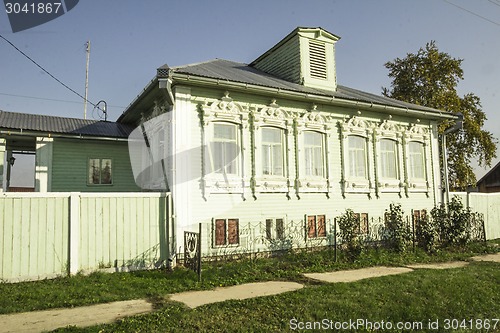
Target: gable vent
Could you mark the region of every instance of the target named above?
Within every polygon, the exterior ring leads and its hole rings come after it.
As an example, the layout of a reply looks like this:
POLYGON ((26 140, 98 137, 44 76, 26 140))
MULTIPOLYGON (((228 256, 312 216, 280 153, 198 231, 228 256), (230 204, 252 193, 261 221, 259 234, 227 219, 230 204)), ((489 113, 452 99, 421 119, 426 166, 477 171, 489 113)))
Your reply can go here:
POLYGON ((309 40, 309 53, 310 71, 310 75, 312 78, 323 79, 327 80, 326 51, 325 44, 323 43, 316 42, 309 40))

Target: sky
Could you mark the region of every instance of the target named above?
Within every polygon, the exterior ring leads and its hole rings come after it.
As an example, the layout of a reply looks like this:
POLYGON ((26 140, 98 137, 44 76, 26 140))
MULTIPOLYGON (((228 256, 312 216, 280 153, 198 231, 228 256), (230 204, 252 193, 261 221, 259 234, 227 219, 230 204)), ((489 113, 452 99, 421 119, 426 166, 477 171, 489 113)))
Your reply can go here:
MULTIPOLYGON (((13 33, 5 11, 0 10, 0 33, 54 76, 79 94, 84 96, 87 53, 85 43, 90 40, 88 99, 94 103, 104 99, 108 106, 108 120, 115 121, 156 74, 156 69, 164 64, 176 66, 219 58, 246 63, 250 63, 298 26, 323 28, 341 37, 335 46, 338 84, 381 95, 382 87, 389 87, 391 82, 384 63, 416 52, 427 43, 434 40, 441 51, 463 60, 464 80, 458 84, 459 95, 472 92, 480 98, 483 109, 488 119, 483 129, 491 131, 496 139, 500 137, 500 35, 500 0, 366 0, 310 1, 282 0, 223 1, 165 0, 134 1, 128 0, 82 0, 70 11, 54 20, 28 30, 13 33)), ((5 41, 0 39, 0 110, 27 113, 83 118, 84 110, 83 100, 46 74, 5 41)), ((92 105, 88 105, 87 119, 100 119, 92 105)), ((478 179, 489 170, 474 165, 478 179)), ((500 160, 492 161, 492 167, 500 160)))

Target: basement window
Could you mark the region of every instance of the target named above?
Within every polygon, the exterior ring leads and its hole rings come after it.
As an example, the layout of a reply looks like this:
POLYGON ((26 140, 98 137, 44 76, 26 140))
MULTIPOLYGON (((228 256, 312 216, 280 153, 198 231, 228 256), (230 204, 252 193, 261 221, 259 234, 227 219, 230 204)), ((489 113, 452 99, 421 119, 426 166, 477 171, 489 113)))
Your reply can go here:
POLYGON ((284 221, 281 217, 276 219, 266 219, 266 238, 269 240, 284 239, 284 221))
POLYGON ((311 216, 307 216, 307 234, 308 238, 313 238, 326 237, 326 222, 325 215, 309 215, 311 216))
POLYGON ((214 227, 215 235, 215 246, 235 245, 239 245, 239 219, 215 219, 214 227))

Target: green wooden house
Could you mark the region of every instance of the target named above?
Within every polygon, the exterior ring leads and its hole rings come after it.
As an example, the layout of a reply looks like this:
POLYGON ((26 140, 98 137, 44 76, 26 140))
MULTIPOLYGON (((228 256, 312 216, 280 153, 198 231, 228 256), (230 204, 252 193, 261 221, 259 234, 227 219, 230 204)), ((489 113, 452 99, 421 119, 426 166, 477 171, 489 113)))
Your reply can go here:
POLYGON ((134 180, 128 155, 128 136, 133 128, 124 124, 109 122, 0 111, 0 191, 9 192, 120 192, 140 191, 134 180), (34 174, 24 174, 23 177, 32 178, 34 186, 30 187, 10 187, 11 173, 16 167, 15 156, 21 154, 34 155, 34 174))
POLYGON ((384 213, 391 203, 400 203, 406 214, 420 214, 442 201, 438 137, 438 125, 444 121, 454 121, 459 118, 453 114, 419 105, 410 104, 343 86, 337 82, 335 54, 339 37, 321 28, 300 27, 294 30, 266 52, 249 64, 219 59, 177 67, 161 66, 154 78, 118 119, 118 123, 141 127, 145 135, 145 153, 131 154, 132 163, 146 170, 151 161, 140 158, 145 154, 152 156, 159 151, 154 161, 162 160, 163 173, 155 173, 172 193, 175 211, 177 248, 182 248, 183 231, 197 231, 201 222, 203 236, 202 247, 205 255, 251 251, 263 251, 275 248, 324 245, 332 241, 334 219, 350 207, 358 214, 361 232, 376 236, 383 220, 384 213))

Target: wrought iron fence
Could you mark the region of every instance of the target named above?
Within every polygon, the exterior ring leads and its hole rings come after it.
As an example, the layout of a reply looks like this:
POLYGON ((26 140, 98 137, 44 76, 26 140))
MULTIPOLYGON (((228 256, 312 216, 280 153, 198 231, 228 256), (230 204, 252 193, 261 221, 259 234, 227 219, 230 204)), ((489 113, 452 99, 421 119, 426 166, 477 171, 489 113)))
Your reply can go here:
MULTIPOLYGON (((208 241, 208 251, 203 251, 203 260, 226 260, 257 256, 268 256, 277 255, 290 251, 310 251, 328 247, 336 249, 338 244, 341 249, 342 239, 337 237, 338 231, 335 218, 326 219, 324 224, 325 232, 321 231, 315 233, 320 237, 311 237, 312 234, 305 219, 285 221, 274 223, 268 220, 255 222, 238 223, 236 244, 215 245, 216 233, 215 228, 212 226, 208 241)), ((385 217, 365 217, 365 220, 360 219, 359 236, 365 246, 387 246, 388 230, 385 217)), ((473 213, 468 223, 468 239, 474 241, 486 241, 484 219, 483 214, 473 213)), ((432 217, 423 215, 422 216, 412 215, 404 217, 404 223, 414 247, 418 246, 418 237, 419 229, 432 217)))

